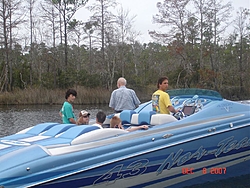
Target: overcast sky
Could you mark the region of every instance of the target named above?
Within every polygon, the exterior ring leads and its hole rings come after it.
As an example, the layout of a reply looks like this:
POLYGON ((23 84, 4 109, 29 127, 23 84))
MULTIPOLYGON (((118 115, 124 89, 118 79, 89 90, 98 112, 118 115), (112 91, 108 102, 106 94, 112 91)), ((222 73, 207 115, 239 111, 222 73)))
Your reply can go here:
MULTIPOLYGON (((152 16, 158 13, 158 9, 156 7, 156 3, 159 2, 163 2, 163 0, 115 0, 119 3, 123 5, 122 6, 124 10, 128 10, 129 12, 130 17, 135 16, 136 16, 134 20, 135 21, 134 26, 135 30, 140 32, 143 35, 139 37, 139 39, 143 44, 143 42, 147 43, 151 40, 149 34, 148 36, 148 31, 151 30, 157 30, 158 26, 158 25, 152 23, 152 16)), ((234 8, 234 13, 240 7, 242 7, 250 9, 250 0, 231 0, 232 4, 234 8)), ((87 5, 87 6, 92 2, 95 0, 90 0, 87 5)), ((224 4, 229 1, 227 0, 223 0, 224 4)), ((78 15, 77 18, 79 19, 78 15)), ((78 14, 79 16, 79 11, 78 14)))

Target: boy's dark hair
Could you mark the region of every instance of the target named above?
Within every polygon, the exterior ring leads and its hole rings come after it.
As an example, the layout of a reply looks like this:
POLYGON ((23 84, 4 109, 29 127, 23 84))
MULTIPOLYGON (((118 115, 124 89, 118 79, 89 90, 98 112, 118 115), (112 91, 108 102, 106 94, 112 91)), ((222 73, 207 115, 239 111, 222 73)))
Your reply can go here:
POLYGON ((161 76, 158 80, 157 84, 157 88, 159 88, 159 85, 163 83, 164 80, 168 80, 168 77, 164 76, 162 78, 161 76))
POLYGON ((97 121, 100 123, 103 123, 104 122, 106 118, 106 114, 104 112, 100 111, 96 114, 97 121))
POLYGON ((69 89, 66 91, 65 98, 65 99, 69 99, 68 98, 71 94, 76 97, 77 96, 77 92, 73 89, 69 89))

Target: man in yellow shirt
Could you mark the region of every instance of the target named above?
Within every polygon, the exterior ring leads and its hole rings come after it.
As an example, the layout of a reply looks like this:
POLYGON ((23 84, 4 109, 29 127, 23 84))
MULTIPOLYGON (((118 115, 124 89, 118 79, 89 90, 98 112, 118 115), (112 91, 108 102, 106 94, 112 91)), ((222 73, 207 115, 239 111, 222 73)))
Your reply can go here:
POLYGON ((174 113, 179 112, 173 108, 170 98, 167 92, 166 91, 168 87, 168 77, 162 77, 158 79, 157 88, 159 89, 153 93, 152 98, 152 103, 153 111, 156 111, 157 113, 166 114, 170 114, 170 112, 174 113))

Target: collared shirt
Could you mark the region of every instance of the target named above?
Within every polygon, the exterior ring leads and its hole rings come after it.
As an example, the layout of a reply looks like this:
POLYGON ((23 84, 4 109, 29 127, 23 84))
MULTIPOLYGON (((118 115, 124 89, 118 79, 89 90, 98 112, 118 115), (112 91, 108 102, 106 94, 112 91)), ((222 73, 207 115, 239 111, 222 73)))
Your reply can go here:
POLYGON ((156 111, 157 113, 166 114, 170 114, 170 112, 168 108, 170 106, 172 106, 172 104, 170 100, 170 98, 168 94, 168 93, 165 92, 161 90, 157 90, 157 91, 153 93, 152 98, 152 105, 153 111, 156 111))
POLYGON ((109 106, 110 107, 114 109, 116 111, 128 110, 132 110, 136 108, 140 103, 140 101, 137 96, 134 90, 126 88, 125 86, 121 86, 121 87, 117 89, 112 92, 110 101, 109 106))

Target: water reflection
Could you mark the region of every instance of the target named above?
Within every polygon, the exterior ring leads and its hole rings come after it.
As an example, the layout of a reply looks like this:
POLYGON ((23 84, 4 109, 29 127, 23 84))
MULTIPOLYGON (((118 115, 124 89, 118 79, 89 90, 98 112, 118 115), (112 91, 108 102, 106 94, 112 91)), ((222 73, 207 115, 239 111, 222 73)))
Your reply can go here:
MULTIPOLYGON (((62 123, 61 118, 58 113, 61 107, 61 105, 8 105, 4 105, 0 106, 0 137, 1 137, 15 133, 24 129, 35 125, 40 123, 47 122, 57 122, 62 123)), ((74 112, 76 116, 77 116, 80 111, 84 109, 85 110, 86 110, 91 113, 90 119, 94 119, 96 114, 99 110, 103 110, 106 114, 110 114, 113 112, 112 111, 107 105, 103 106, 76 105, 75 105, 74 106, 74 112)))

